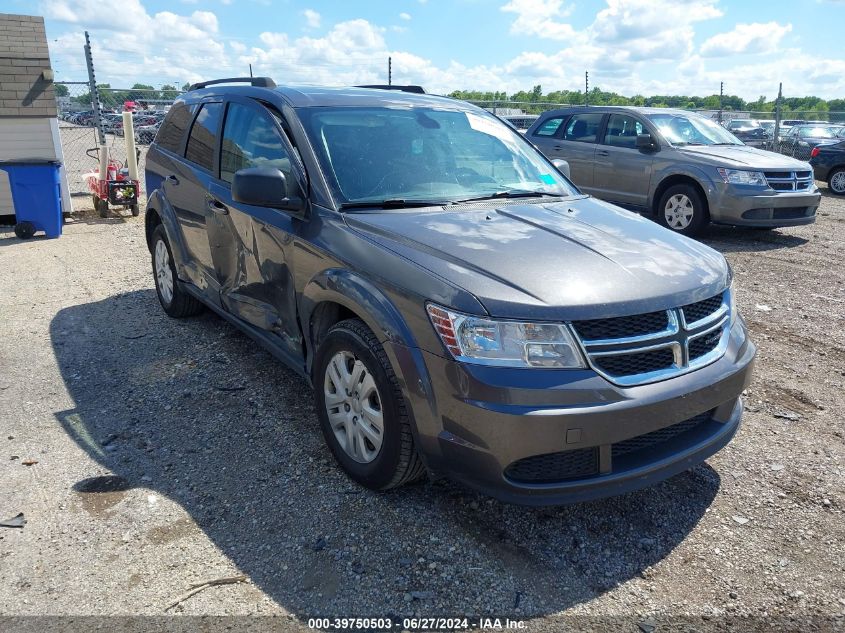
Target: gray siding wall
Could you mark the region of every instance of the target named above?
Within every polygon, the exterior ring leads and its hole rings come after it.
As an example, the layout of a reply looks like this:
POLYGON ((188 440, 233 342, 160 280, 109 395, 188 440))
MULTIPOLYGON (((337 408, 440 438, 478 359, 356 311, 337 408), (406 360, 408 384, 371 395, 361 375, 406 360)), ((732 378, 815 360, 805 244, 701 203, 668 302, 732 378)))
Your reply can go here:
POLYGON ((40 78, 43 71, 51 68, 43 18, 39 16, 0 14, 0 117, 53 117, 57 116, 55 96, 52 82, 40 78))
MULTIPOLYGON (((5 161, 25 159, 41 159, 56 160, 56 154, 50 118, 16 118, 0 117, 0 162, 5 161)), ((8 180, 8 174, 0 169, 0 215, 10 215, 14 213, 12 204, 11 191, 8 180)))

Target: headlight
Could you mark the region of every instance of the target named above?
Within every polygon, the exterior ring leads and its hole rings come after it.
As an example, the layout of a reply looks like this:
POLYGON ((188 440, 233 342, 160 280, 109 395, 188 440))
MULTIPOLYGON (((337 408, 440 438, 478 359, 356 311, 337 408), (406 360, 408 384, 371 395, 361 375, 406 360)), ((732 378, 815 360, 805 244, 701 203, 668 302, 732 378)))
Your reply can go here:
POLYGON ((457 313, 429 303, 427 310, 431 322, 448 351, 457 360, 478 364, 530 368, 584 368, 585 364, 571 333, 566 325, 561 323, 532 323, 495 320, 457 313))
POLYGON ((716 168, 725 183, 744 185, 754 185, 767 186, 768 183, 763 173, 758 171, 748 171, 720 168, 716 168))

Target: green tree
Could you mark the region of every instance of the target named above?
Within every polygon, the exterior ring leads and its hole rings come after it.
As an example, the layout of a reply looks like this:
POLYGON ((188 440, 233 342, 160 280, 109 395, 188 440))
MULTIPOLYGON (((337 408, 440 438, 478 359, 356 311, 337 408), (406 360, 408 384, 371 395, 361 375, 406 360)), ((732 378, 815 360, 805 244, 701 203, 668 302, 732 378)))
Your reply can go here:
POLYGON ((67 86, 63 84, 58 84, 54 84, 54 89, 56 97, 65 97, 69 95, 69 90, 67 86))

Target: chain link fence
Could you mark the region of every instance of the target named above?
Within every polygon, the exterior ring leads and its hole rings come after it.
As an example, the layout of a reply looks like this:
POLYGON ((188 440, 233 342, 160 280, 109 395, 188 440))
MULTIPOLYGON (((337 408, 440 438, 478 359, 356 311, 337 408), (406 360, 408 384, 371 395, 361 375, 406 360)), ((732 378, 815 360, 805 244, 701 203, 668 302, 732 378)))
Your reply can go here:
MULTIPOLYGON (((127 157, 122 115, 125 109, 133 109, 133 123, 136 148, 139 154, 138 166, 143 188, 143 176, 147 147, 153 139, 166 112, 181 91, 138 89, 117 89, 98 87, 101 121, 110 158, 125 165, 127 157)), ((93 101, 88 82, 56 82, 60 135, 71 196, 78 199, 91 196, 87 182, 87 174, 98 171, 98 134, 95 126, 93 101)))
MULTIPOLYGON (((810 160, 812 150, 817 144, 845 140, 845 112, 791 110, 784 108, 781 113, 781 125, 778 135, 774 134, 775 111, 691 110, 721 123, 730 129, 745 121, 754 121, 764 128, 765 133, 743 138, 741 131, 734 132, 747 144, 804 160, 810 160), (810 136, 790 131, 794 126, 817 131, 822 136, 810 136)), ((139 154, 139 174, 143 174, 147 148, 172 102, 182 93, 178 90, 139 88, 113 88, 100 86, 98 90, 104 131, 111 159, 126 164, 126 145, 122 127, 122 111, 132 108, 136 143, 139 154)), ((93 101, 88 82, 56 82, 56 91, 59 110, 59 127, 71 195, 77 198, 90 195, 85 175, 98 170, 98 137, 94 121, 93 101)), ((519 129, 527 129, 540 114, 553 109, 582 105, 577 104, 496 100, 471 102, 509 120, 519 129)))

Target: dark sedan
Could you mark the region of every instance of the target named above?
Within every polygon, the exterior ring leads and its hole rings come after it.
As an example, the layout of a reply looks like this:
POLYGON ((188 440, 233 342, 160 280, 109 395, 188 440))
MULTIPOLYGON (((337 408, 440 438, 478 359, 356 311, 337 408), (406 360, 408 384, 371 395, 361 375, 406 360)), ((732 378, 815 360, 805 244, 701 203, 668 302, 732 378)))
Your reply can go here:
POLYGON ((831 192, 838 195, 845 195, 845 140, 832 144, 819 145, 811 150, 810 164, 813 168, 815 179, 827 182, 831 192))
POLYGON ((780 152, 801 159, 806 160, 814 147, 826 144, 836 143, 838 139, 836 127, 813 125, 800 125, 792 128, 782 138, 780 146, 780 152))

